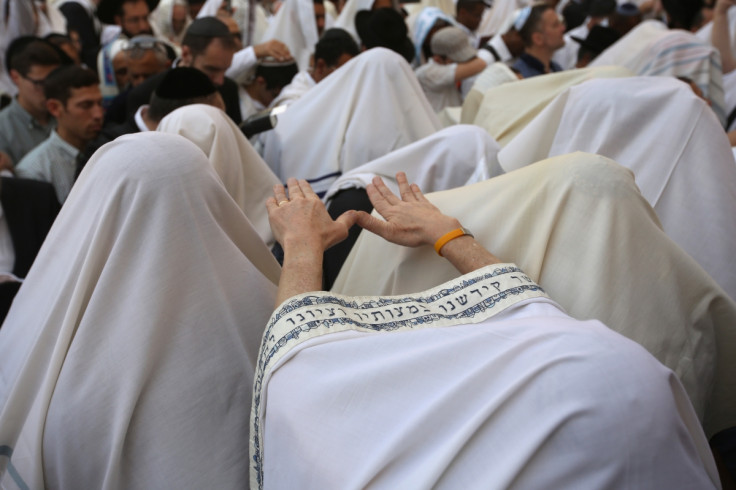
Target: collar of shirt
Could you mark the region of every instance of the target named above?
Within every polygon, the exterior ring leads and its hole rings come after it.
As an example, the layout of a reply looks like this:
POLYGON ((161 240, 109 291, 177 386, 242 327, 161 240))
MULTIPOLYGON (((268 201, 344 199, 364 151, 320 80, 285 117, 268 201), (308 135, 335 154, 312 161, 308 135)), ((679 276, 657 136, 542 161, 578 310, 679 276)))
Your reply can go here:
POLYGON ((79 152, 79 150, 59 136, 57 129, 51 132, 49 138, 51 143, 60 148, 71 156, 71 160, 74 161, 79 152))
POLYGON ((142 117, 142 112, 144 108, 148 109, 149 105, 141 105, 137 110, 134 116, 134 118, 136 125, 141 132, 145 132, 150 131, 142 117))
MULTIPOLYGON (((547 73, 544 64, 540 60, 533 56, 525 52, 524 52, 518 57, 522 60, 529 66, 543 74, 547 73)), ((559 71, 562 69, 557 64, 550 60, 550 73, 559 71)))

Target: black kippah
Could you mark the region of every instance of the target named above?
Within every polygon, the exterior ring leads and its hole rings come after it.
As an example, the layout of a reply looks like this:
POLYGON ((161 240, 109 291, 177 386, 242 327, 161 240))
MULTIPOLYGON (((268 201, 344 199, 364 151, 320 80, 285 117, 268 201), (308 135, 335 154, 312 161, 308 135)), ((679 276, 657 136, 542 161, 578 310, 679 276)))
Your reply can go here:
POLYGON ((186 34, 207 37, 229 37, 231 34, 227 26, 221 21, 215 17, 210 16, 195 19, 189 26, 187 29, 186 34))
POLYGON ((213 94, 216 90, 215 86, 209 78, 202 72, 197 69, 189 67, 177 67, 169 71, 160 82, 155 91, 156 96, 166 99, 186 99, 205 96, 213 94))

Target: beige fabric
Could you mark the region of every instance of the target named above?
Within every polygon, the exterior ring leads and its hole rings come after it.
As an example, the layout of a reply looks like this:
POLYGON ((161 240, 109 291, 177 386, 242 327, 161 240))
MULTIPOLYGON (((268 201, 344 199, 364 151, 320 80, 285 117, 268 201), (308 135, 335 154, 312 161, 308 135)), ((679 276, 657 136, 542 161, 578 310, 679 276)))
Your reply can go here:
POLYGON ((160 123, 156 131, 181 135, 194 143, 205 153, 230 195, 242 210, 266 244, 272 246, 274 241, 265 206, 266 199, 272 195, 272 186, 281 182, 254 149, 234 122, 220 109, 208 105, 196 104, 180 108, 168 115, 160 123))
POLYGON ((619 67, 602 67, 565 71, 531 78, 493 88, 485 92, 481 103, 473 120, 468 120, 472 111, 470 106, 464 107, 461 122, 479 125, 488 131, 503 147, 540 113, 544 107, 563 91, 573 85, 595 78, 617 78, 631 76, 632 72, 627 69, 619 67))
POLYGON ((670 77, 632 77, 621 80, 593 80, 570 88, 551 103, 499 153, 498 158, 505 171, 510 171, 550 157, 580 151, 602 155, 617 161, 632 171, 642 195, 654 209, 667 235, 702 266, 731 297, 736 301, 736 259, 733 254, 736 241, 736 168, 728 140, 713 112, 685 83, 670 77))
MULTIPOLYGON (((429 199, 447 214, 459 217, 463 224, 474 232, 477 240, 503 260, 514 261, 575 319, 596 319, 640 344, 679 376, 708 434, 736 424, 736 379, 733 375, 736 356, 736 306, 712 279, 662 232, 654 212, 638 192, 630 171, 603 157, 577 153, 551 159, 474 185, 429 195, 429 199)), ((374 294, 401 294, 425 289, 454 277, 455 269, 430 248, 410 249, 392 245, 368 233, 362 233, 332 288, 334 292, 353 295, 374 294)))
POLYGON ((495 62, 486 67, 475 80, 464 101, 461 109, 460 120, 468 124, 473 122, 482 103, 485 92, 492 88, 508 83, 519 81, 518 77, 509 67, 506 63, 500 62, 495 62))
POLYGON ((180 136, 149 132, 123 136, 101 148, 90 160, 61 211, 12 306, 0 334, 0 487, 5 488, 108 489, 143 488, 236 488, 248 477, 248 418, 256 356, 264 326, 272 310, 279 274, 279 266, 227 193, 199 148, 180 136))

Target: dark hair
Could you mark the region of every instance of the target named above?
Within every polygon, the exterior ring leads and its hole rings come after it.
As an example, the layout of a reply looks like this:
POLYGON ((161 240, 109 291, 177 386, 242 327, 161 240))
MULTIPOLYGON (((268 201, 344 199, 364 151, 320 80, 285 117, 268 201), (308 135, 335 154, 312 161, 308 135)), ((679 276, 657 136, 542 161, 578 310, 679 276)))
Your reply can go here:
POLYGON ((549 9, 553 9, 553 7, 546 3, 533 5, 528 17, 523 25, 518 31, 525 46, 532 46, 532 35, 539 31, 542 17, 545 12, 549 9))
POLYGON ((486 6, 485 2, 477 0, 457 0, 456 5, 456 12, 462 9, 467 10, 472 10, 474 6, 479 5, 484 5, 484 9, 486 6))
POLYGON ((673 28, 679 28, 689 30, 695 25, 698 17, 704 4, 702 0, 662 0, 662 6, 667 14, 668 18, 668 27, 673 28))
POLYGON ((328 67, 335 66, 342 55, 347 54, 353 57, 359 55, 359 49, 357 44, 350 34, 344 30, 336 27, 326 30, 315 46, 314 60, 322 59, 328 67))
POLYGON ((12 68, 23 76, 27 75, 33 65, 49 66, 62 64, 62 59, 56 47, 43 39, 33 36, 22 36, 12 41, 6 52, 6 66, 8 73, 12 68))
POLYGON ((95 72, 89 69, 74 65, 64 65, 52 71, 48 76, 44 82, 44 94, 47 99, 51 99, 60 100, 65 106, 71 94, 71 89, 76 89, 91 86, 98 86, 99 80, 95 72))
POLYGON ((206 95, 181 99, 175 99, 163 98, 159 96, 154 92, 151 96, 147 116, 153 121, 158 123, 166 116, 177 109, 186 105, 199 104, 211 104, 213 97, 216 97, 218 92, 214 92, 206 95))
POLYGON ((225 36, 205 36, 186 33, 182 41, 182 46, 186 46, 189 47, 190 52, 193 57, 201 55, 204 52, 214 39, 219 39, 225 48, 235 50, 236 46, 235 41, 231 35, 225 36))
POLYGON ((257 68, 256 67, 255 77, 261 77, 265 80, 267 89, 280 89, 289 84, 298 71, 296 62, 285 65, 272 66, 265 64, 259 64, 257 68))

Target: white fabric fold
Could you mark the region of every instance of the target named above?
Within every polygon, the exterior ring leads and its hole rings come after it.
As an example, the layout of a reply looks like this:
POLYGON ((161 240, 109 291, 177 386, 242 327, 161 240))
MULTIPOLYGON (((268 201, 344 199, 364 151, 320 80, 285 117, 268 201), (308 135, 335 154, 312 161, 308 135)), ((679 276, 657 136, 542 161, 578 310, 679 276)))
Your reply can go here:
POLYGON ((499 161, 507 172, 546 158, 578 151, 600 154, 618 162, 632 171, 643 196, 654 209, 667 235, 698 262, 732 298, 736 300, 736 259, 733 254, 736 237, 736 167, 728 140, 718 120, 704 101, 695 95, 687 84, 672 78, 633 77, 619 80, 592 80, 569 89, 549 105, 499 153, 499 161))
POLYGON ((313 4, 313 0, 285 0, 274 17, 270 22, 259 42, 264 42, 276 39, 286 44, 297 63, 299 70, 308 70, 310 57, 314 52, 315 46, 318 40, 318 34, 313 4))
POLYGON ((504 173, 496 157, 501 146, 481 128, 471 125, 456 125, 442 130, 348 172, 339 177, 326 193, 324 199, 328 201, 337 191, 349 188, 365 188, 375 176, 380 176, 395 195, 400 195, 395 177, 398 171, 405 172, 410 182, 415 183, 425 192, 441 191, 482 181, 504 173))
MULTIPOLYGON (((681 250, 660 228, 655 213, 637 189, 630 171, 601 156, 579 153, 552 158, 477 184, 426 196, 445 213, 456 217, 475 234, 477 240, 503 260, 515 262, 573 317, 581 319, 596 318, 614 330, 639 343, 679 376, 708 434, 736 425, 736 380, 734 376, 736 353, 736 305, 697 263, 681 250)), ((361 233, 332 289, 340 294, 402 294, 425 289, 456 276, 455 269, 430 248, 412 249, 399 247, 369 233, 361 233)))
POLYGON ((272 195, 273 185, 280 183, 278 179, 248 141, 234 122, 220 109, 208 105, 196 104, 182 107, 168 115, 160 122, 157 131, 181 135, 196 144, 205 154, 220 178, 226 190, 239 206, 260 236, 269 247, 274 244, 274 240, 265 206, 266 199, 272 195))
POLYGON ((0 333, 0 484, 4 488, 234 488, 246 481, 248 473, 248 418, 254 369, 260 339, 275 298, 280 267, 225 190, 201 150, 180 136, 150 132, 124 136, 101 148, 90 160, 64 205, 13 304, 0 333))
POLYGON ((413 72, 403 57, 387 49, 374 48, 359 54, 309 91, 309 96, 295 101, 284 113, 279 114, 277 127, 264 135, 264 159, 284 183, 288 177, 309 179, 316 192, 323 194, 339 175, 436 132, 441 129, 441 125, 425 97, 413 72))

